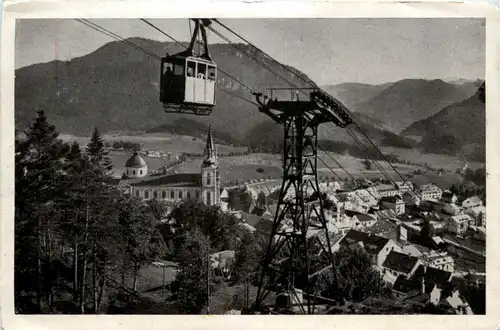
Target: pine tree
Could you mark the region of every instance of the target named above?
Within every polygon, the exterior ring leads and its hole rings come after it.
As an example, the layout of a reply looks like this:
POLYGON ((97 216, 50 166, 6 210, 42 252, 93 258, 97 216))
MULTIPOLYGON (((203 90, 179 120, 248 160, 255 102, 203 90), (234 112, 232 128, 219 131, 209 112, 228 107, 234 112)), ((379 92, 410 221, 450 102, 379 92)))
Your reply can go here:
POLYGON ((105 150, 103 140, 97 128, 95 128, 92 134, 91 139, 89 143, 86 148, 86 152, 90 159, 93 164, 99 168, 101 172, 105 175, 109 175, 113 167, 111 161, 108 156, 109 152, 105 150))
POLYGON ((15 275, 16 307, 21 308, 19 299, 23 292, 29 297, 33 291, 37 292, 35 305, 38 313, 45 306, 51 307, 54 296, 53 288, 55 284, 52 263, 59 247, 53 240, 56 231, 57 211, 56 206, 58 201, 64 193, 62 165, 68 148, 62 141, 57 139, 58 135, 54 127, 48 123, 43 111, 39 111, 34 123, 25 133, 26 139, 16 138, 16 149, 15 216, 15 275))
POLYGON ((82 156, 81 150, 79 145, 75 140, 71 145, 68 154, 66 155, 66 159, 70 162, 81 158, 82 156))

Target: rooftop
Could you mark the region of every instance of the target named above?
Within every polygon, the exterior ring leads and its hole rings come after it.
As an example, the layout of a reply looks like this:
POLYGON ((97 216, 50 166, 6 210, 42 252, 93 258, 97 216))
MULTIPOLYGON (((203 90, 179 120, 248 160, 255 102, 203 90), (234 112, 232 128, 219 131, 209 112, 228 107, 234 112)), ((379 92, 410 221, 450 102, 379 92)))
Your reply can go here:
POLYGON ((138 155, 138 154, 136 150, 133 155, 126 161, 125 167, 136 168, 140 168, 148 165, 146 163, 144 160, 141 156, 138 155))
POLYGON ((408 255, 394 251, 391 251, 386 258, 383 264, 383 268, 384 267, 404 273, 409 273, 413 268, 419 260, 418 258, 408 255))
POLYGON ((141 180, 134 180, 129 183, 133 186, 158 186, 165 185, 181 187, 201 187, 201 173, 178 173, 176 174, 172 174, 170 175, 141 178, 141 180))
POLYGON ((360 231, 354 230, 350 230, 339 243, 340 245, 347 246, 361 242, 363 243, 364 248, 368 253, 373 254, 378 254, 384 247, 389 241, 389 239, 369 234, 360 231))
POLYGON ((420 265, 417 269, 412 277, 413 279, 420 280, 423 278, 425 282, 429 284, 432 283, 438 285, 438 288, 448 284, 450 281, 453 273, 432 267, 425 267, 420 265))

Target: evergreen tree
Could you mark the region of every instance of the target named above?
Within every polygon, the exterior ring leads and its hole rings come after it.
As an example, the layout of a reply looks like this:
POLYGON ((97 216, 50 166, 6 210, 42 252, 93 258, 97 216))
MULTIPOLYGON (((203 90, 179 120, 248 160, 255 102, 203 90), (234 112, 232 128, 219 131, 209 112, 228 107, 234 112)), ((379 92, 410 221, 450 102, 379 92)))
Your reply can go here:
POLYGON ((179 312, 185 314, 200 314, 207 305, 209 297, 209 288, 212 292, 214 287, 209 277, 209 239, 198 229, 194 229, 188 232, 180 250, 180 255, 177 274, 174 286, 176 288, 174 295, 179 305, 179 312))
POLYGON ((80 159, 82 156, 81 150, 79 145, 75 140, 71 145, 68 154, 67 153, 66 158, 69 162, 80 159))
POLYGON ((34 123, 25 133, 26 138, 16 137, 15 176, 15 276, 16 308, 25 310, 26 306, 19 300, 23 296, 28 297, 25 303, 32 304, 30 310, 40 312, 43 307, 51 307, 54 298, 53 294, 54 278, 51 274, 53 260, 57 252, 58 246, 52 243, 55 234, 54 223, 57 215, 54 210, 54 205, 64 192, 62 181, 64 158, 68 148, 58 137, 55 127, 48 123, 43 111, 39 111, 34 123), (36 302, 30 302, 29 299, 34 291, 36 295, 36 302))
POLYGON ((435 230, 434 228, 428 219, 425 219, 422 225, 422 228, 420 234, 421 238, 425 240, 429 240, 431 238, 435 236, 435 230))
POLYGON ((95 128, 92 134, 91 139, 89 143, 86 148, 86 152, 90 159, 93 164, 99 168, 101 172, 105 175, 109 175, 113 167, 111 161, 108 156, 108 152, 104 148, 104 143, 102 138, 97 128, 95 128))

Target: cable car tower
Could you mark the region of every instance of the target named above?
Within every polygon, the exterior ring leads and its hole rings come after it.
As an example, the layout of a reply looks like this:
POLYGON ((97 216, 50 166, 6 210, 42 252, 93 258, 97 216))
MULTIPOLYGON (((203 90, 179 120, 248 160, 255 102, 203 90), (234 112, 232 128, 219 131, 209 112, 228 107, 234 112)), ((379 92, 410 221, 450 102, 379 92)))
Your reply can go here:
POLYGON ((278 101, 270 99, 259 93, 255 93, 260 110, 276 122, 284 126, 283 180, 272 230, 264 262, 256 300, 252 308, 254 312, 265 312, 293 314, 315 314, 314 304, 323 297, 313 294, 310 279, 328 269, 332 269, 335 281, 336 276, 327 224, 322 204, 317 172, 317 141, 318 125, 331 121, 340 127, 345 127, 353 121, 342 104, 320 90, 313 90, 309 95, 309 100, 278 101), (264 301, 270 292, 276 293, 276 305, 264 306, 264 301), (309 256, 320 256, 314 260, 309 256))
POLYGON ((206 29, 211 23, 211 19, 193 19, 195 26, 188 49, 173 55, 167 54, 161 61, 160 94, 160 100, 163 104, 165 112, 172 113, 178 113, 202 115, 210 115, 213 107, 216 105, 215 95, 216 91, 217 71, 217 65, 212 60, 209 52, 207 40, 206 29), (199 38, 200 32, 203 45, 203 54, 195 55, 194 50, 195 44, 199 38))

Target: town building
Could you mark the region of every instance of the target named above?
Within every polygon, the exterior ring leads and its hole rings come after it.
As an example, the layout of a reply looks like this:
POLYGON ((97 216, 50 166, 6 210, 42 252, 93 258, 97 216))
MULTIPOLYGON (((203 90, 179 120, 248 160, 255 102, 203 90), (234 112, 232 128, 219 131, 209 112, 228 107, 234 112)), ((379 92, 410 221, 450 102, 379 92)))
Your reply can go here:
POLYGON ((404 181, 406 182, 396 182, 396 186, 397 186, 400 192, 400 194, 404 194, 402 193, 413 191, 414 187, 412 182, 408 181, 404 181))
POLYGON ((406 206, 410 206, 412 207, 419 206, 421 201, 419 197, 415 193, 411 192, 406 192, 402 194, 402 200, 404 201, 405 205, 406 206))
POLYGON ((394 196, 384 197, 380 199, 380 204, 387 209, 393 210, 396 214, 397 215, 401 215, 405 213, 405 203, 402 198, 398 195, 394 196))
POLYGON ((332 247, 332 252, 336 252, 342 246, 366 251, 372 258, 376 266, 380 269, 388 254, 392 251, 400 251, 400 249, 396 242, 392 240, 356 230, 350 230, 338 243, 336 246, 332 247))
POLYGON ((453 203, 447 203, 442 207, 442 211, 447 214, 452 216, 457 215, 463 213, 463 211, 460 207, 453 203))
POLYGON ((400 192, 399 188, 395 187, 394 185, 386 184, 380 184, 374 187, 376 188, 376 189, 380 198, 385 197, 398 195, 401 193, 400 192))
POLYGON ((384 279, 392 284, 393 284, 399 276, 403 276, 408 279, 414 274, 417 269, 421 264, 419 258, 396 251, 390 251, 387 256, 382 265, 382 271, 384 275, 384 279))
POLYGON ((478 196, 474 196, 464 200, 462 203, 462 207, 465 209, 467 209, 475 207, 482 206, 482 201, 478 196))
POLYGON ((448 231, 457 235, 463 235, 467 230, 474 222, 474 220, 467 214, 460 214, 462 215, 458 215, 450 217, 448 221, 448 225, 447 227, 448 231))
POLYGON ((209 128, 203 159, 199 173, 170 173, 166 172, 154 173, 149 174, 147 165, 143 158, 136 152, 128 159, 125 165, 125 172, 123 178, 115 183, 119 189, 144 200, 153 199, 175 202, 185 199, 197 199, 202 201, 208 205, 215 205, 220 206, 223 210, 227 210, 228 195, 226 190, 222 189, 220 185, 220 174, 217 153, 213 142, 211 128, 209 128))
POLYGON ((486 209, 485 207, 481 205, 482 206, 477 206, 467 209, 465 213, 469 215, 474 219, 474 224, 472 225, 479 227, 485 227, 486 225, 486 209))
POLYGON ((423 201, 436 201, 441 199, 442 197, 442 190, 436 185, 432 183, 430 183, 421 186, 418 191, 418 194, 422 202, 423 201))

